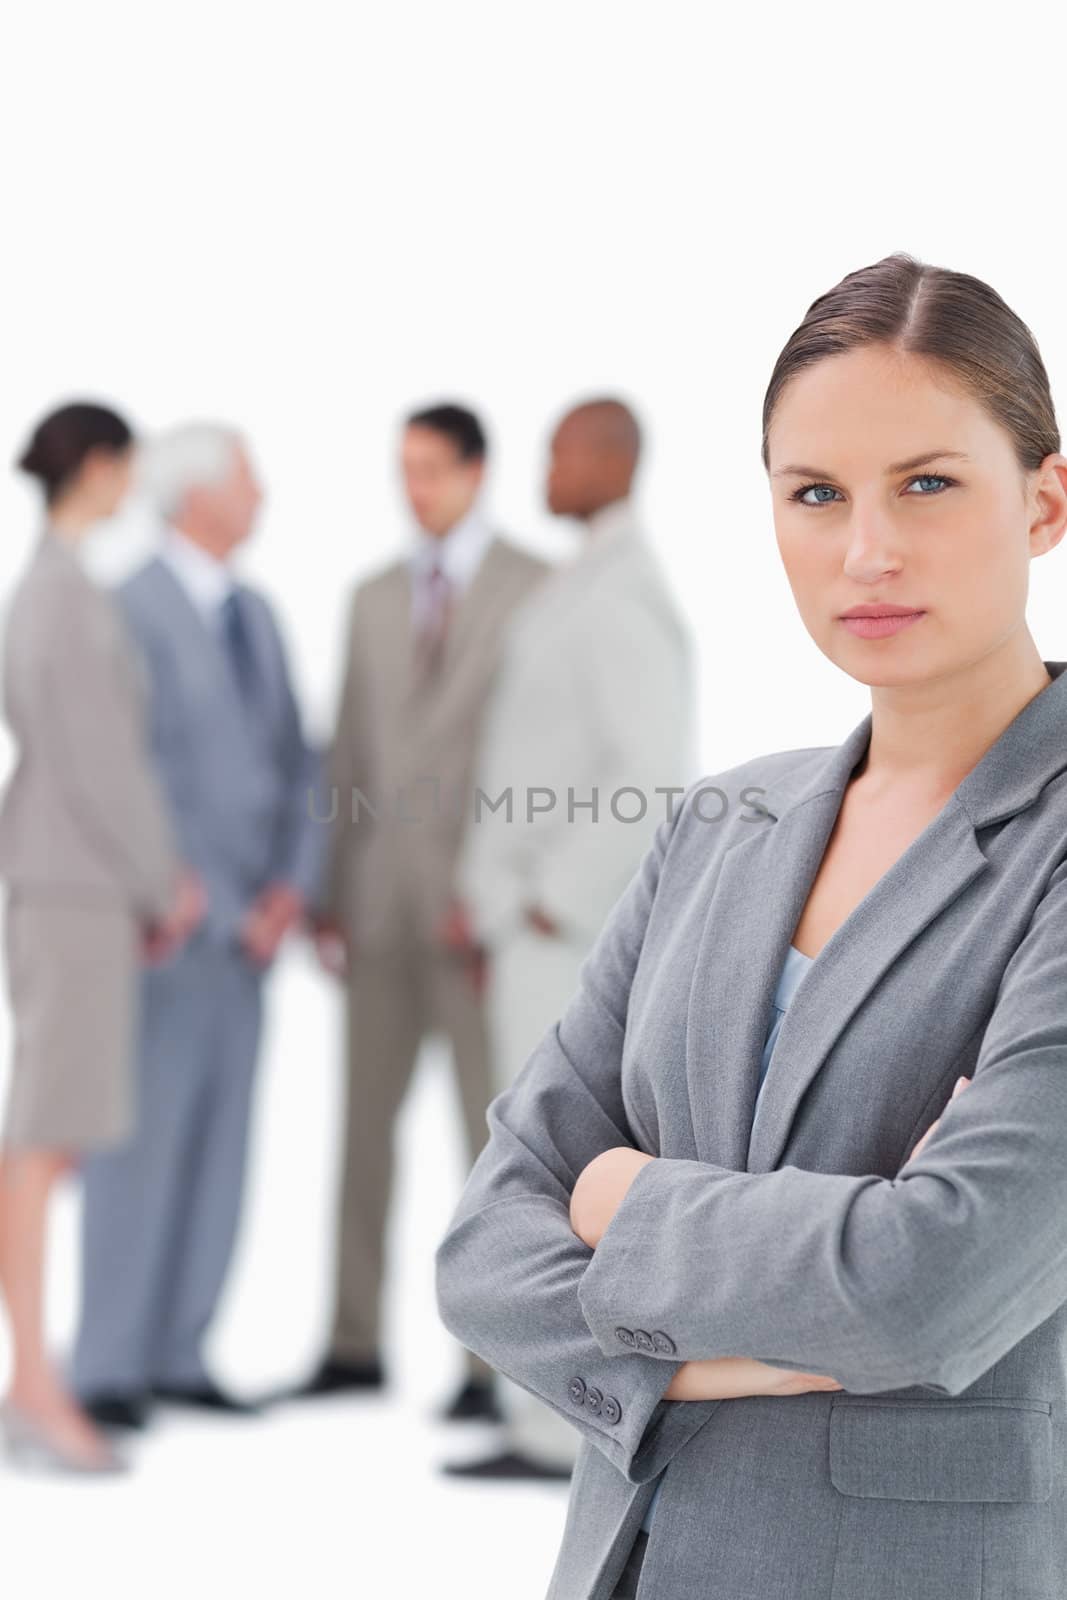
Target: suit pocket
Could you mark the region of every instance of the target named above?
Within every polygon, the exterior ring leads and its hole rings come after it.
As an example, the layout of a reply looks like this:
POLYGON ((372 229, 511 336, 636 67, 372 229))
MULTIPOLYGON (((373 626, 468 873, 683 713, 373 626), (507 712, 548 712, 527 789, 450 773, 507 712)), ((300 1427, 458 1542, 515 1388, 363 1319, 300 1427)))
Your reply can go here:
POLYGON ((977 1400, 885 1401, 834 1401, 829 1421, 829 1469, 831 1482, 841 1494, 868 1498, 934 1502, 1038 1502, 1050 1499, 1052 1483, 1052 1428, 1050 1403, 1039 1400, 989 1398, 977 1400))

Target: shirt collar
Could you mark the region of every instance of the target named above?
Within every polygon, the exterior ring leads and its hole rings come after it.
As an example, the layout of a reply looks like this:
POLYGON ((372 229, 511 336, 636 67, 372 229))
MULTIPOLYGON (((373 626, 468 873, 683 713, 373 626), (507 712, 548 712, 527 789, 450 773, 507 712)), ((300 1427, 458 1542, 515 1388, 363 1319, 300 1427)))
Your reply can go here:
POLYGON ((164 530, 159 554, 177 578, 199 612, 207 618, 214 617, 226 598, 235 589, 235 581, 226 564, 210 555, 173 525, 168 525, 164 530))
POLYGON ((582 522, 580 548, 570 564, 583 573, 592 564, 597 564, 603 560, 612 559, 634 542, 642 539, 640 523, 633 501, 627 497, 612 502, 600 508, 582 522))
POLYGON ((586 519, 585 525, 590 545, 598 545, 628 533, 635 533, 640 526, 633 500, 629 497, 624 497, 603 506, 586 519))
POLYGON ((433 536, 417 528, 411 557, 416 577, 420 577, 429 571, 435 563, 440 563, 446 576, 455 587, 463 588, 471 581, 493 536, 492 531, 480 509, 476 505, 442 537, 433 536))

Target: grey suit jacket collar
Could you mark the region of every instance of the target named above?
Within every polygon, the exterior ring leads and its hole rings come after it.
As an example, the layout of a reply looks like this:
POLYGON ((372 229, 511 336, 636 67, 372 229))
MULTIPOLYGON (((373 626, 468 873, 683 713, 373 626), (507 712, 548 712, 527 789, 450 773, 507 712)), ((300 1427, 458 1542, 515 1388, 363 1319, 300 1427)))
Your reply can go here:
POLYGON ((91 588, 96 588, 74 547, 46 523, 39 531, 33 554, 33 560, 45 562, 56 569, 65 571, 91 588))
MULTIPOLYGON (((178 657, 194 665, 197 674, 211 673, 216 691, 215 716, 229 716, 234 741, 247 741, 251 736, 247 706, 242 698, 227 659, 221 632, 213 628, 171 566, 158 555, 152 555, 131 579, 147 586, 152 606, 166 631, 174 640, 178 657)), ((255 592, 236 580, 232 591, 238 594, 255 592)), ((270 672, 267 652, 263 652, 258 665, 270 672)))
MULTIPOLYGON (((188 588, 180 579, 170 563, 157 554, 152 554, 140 570, 142 580, 148 579, 164 611, 175 625, 182 624, 194 630, 197 635, 208 640, 212 649, 217 652, 220 664, 223 658, 221 639, 203 610, 196 603, 188 588)), ((232 586, 232 593, 243 593, 245 586, 235 579, 232 586)))
MULTIPOLYGON (((1053 775, 1067 768, 1067 680, 1063 677, 1067 662, 1044 661, 1053 681, 1026 705, 957 788, 956 795, 978 828, 1003 819, 1032 804, 1053 775)), ((813 751, 810 761, 798 764, 769 785, 762 805, 775 817, 822 794, 843 795, 853 768, 867 750, 873 721, 869 712, 840 745, 813 751)))
POLYGON ((1036 801, 1047 784, 1067 767, 1067 662, 1045 661, 1053 681, 1023 708, 932 820, 835 931, 808 970, 782 1022, 775 1049, 789 1069, 769 1073, 753 1120, 769 1006, 785 954, 823 857, 851 774, 870 742, 871 716, 867 715, 838 747, 820 751, 765 787, 762 819, 751 822, 709 868, 708 902, 689 1005, 687 1036, 687 1072, 696 1144, 701 1158, 738 1171, 768 1172, 777 1167, 805 1092, 858 1007, 905 948, 989 865, 976 833, 979 828, 1006 819, 1036 801))

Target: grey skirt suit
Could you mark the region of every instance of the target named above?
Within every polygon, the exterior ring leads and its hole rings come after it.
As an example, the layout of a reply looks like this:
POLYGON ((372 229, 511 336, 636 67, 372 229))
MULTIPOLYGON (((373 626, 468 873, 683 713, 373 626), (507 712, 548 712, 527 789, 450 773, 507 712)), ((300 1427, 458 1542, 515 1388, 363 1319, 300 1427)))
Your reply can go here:
POLYGON ((437 1253, 437 1295, 445 1325, 465 1344, 569 1419, 581 1438, 550 1600, 602 1600, 633 1585, 646 1600, 1062 1600, 1067 1542, 1067 663, 1047 662, 1052 681, 1026 705, 812 961, 784 1017, 760 1101, 755 1100, 773 989, 855 768, 870 743, 869 714, 840 745, 760 756, 689 788, 609 916, 568 1006, 488 1112, 489 1136, 437 1253), (688 1402, 662 1398, 682 1361, 731 1355, 835 1377, 841 1390, 688 1402), (577 1175, 598 1153, 624 1144, 656 1157, 642 1166, 595 1251, 573 1234, 567 1206, 577 1175), (643 1552, 636 1537, 657 1484, 661 1488, 643 1552), (903 1164, 936 1118, 940 1125, 913 1163, 903 1164), (958 1075, 973 1081, 951 1100, 958 1075))
POLYGON ((75 1152, 113 1145, 133 1130, 133 1054, 141 927, 165 914, 172 900, 176 867, 171 830, 151 764, 139 665, 112 600, 91 580, 60 537, 46 528, 9 605, 4 645, 4 712, 16 743, 16 763, 0 803, 0 879, 5 883, 4 958, 14 1044, 2 1139, 11 1148, 55 1148, 75 1152))

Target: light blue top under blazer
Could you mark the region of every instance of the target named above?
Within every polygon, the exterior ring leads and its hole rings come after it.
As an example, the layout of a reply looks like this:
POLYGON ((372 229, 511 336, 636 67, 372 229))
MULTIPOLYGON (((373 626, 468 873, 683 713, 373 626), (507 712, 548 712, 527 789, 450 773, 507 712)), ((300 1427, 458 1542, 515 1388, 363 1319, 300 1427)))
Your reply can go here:
MULTIPOLYGON (((783 1017, 803 977, 814 959, 805 955, 790 944, 772 1002, 772 1022, 764 1043, 761 1071, 756 1101, 757 1105, 783 1017)), ((661 1482, 657 1487, 646 1511, 642 1526, 644 1531, 650 1531, 652 1518, 661 1488, 661 1482)))

